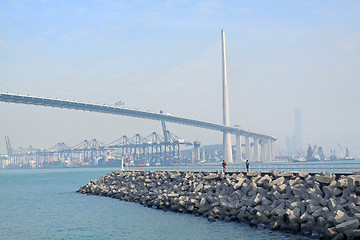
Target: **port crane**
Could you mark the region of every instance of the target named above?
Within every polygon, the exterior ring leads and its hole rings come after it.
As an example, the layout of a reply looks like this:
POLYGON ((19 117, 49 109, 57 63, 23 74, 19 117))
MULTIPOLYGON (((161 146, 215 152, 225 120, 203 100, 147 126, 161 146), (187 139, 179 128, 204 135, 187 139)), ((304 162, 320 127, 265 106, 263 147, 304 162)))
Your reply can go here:
POLYGON ((306 159, 310 159, 314 158, 313 154, 315 153, 317 146, 318 145, 314 145, 313 148, 312 148, 310 144, 309 144, 307 152, 306 159))
POLYGON ((319 146, 318 149, 318 153, 320 160, 325 160, 325 156, 323 150, 321 146, 319 146))
MULTIPOLYGON (((165 165, 169 156, 172 151, 178 151, 174 148, 175 149, 172 149, 172 145, 170 143, 171 141, 175 141, 175 138, 172 136, 171 135, 169 131, 167 130, 165 120, 161 120, 162 129, 163 133, 164 141, 164 158, 163 158, 165 165)), ((160 114, 163 114, 163 112, 164 111, 160 110, 160 114)), ((169 113, 165 114, 168 115, 168 114, 169 113)))
POLYGON ((9 156, 12 155, 13 151, 13 149, 12 149, 10 141, 9 136, 5 136, 5 140, 7 151, 7 152, 9 156))
POLYGON ((337 141, 337 144, 343 154, 344 154, 343 148, 341 146, 337 141))

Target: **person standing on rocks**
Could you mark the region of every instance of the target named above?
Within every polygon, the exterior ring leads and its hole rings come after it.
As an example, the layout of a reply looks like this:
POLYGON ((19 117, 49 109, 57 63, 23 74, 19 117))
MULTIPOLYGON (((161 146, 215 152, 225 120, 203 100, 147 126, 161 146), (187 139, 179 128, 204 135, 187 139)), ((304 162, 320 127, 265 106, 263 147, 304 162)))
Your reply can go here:
POLYGON ((225 173, 226 169, 226 163, 224 159, 222 163, 223 170, 225 173))
POLYGON ((248 173, 249 171, 249 162, 250 161, 246 160, 246 167, 248 173))

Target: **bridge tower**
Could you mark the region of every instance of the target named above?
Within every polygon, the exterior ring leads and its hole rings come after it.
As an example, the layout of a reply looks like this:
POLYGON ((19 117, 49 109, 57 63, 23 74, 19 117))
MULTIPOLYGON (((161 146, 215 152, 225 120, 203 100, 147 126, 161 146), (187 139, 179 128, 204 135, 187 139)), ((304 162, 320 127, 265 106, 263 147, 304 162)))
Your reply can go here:
MULTIPOLYGON (((229 115, 229 108, 228 89, 227 77, 226 68, 226 61, 225 40, 225 34, 224 30, 221 30, 222 44, 222 75, 223 97, 223 124, 226 126, 230 126, 229 115)), ((233 163, 232 150, 231 137, 230 132, 223 132, 223 145, 224 159, 226 162, 233 163)))

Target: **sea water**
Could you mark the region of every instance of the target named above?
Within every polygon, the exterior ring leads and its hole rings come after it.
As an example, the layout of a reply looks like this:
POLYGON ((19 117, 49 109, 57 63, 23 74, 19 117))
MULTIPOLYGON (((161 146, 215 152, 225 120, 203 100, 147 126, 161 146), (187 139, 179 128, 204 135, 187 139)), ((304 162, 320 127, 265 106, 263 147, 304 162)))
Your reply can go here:
POLYGON ((0 239, 245 239, 264 239, 268 240, 289 239, 307 239, 300 236, 282 232, 278 232, 252 227, 245 223, 231 222, 210 222, 205 218, 192 215, 164 211, 145 207, 137 203, 123 201, 106 197, 81 194, 76 192, 79 187, 86 184, 90 179, 97 179, 107 173, 118 169, 91 168, 93 169, 34 169, 12 170, 0 170, 0 239))

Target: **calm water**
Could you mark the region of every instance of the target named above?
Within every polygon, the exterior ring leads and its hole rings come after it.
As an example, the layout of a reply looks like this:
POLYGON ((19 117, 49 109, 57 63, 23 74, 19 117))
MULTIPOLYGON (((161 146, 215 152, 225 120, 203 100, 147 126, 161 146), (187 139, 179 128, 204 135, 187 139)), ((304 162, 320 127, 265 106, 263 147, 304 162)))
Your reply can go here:
POLYGON ((117 169, 31 169, 27 170, 0 170, 0 239, 245 239, 264 239, 269 240, 274 239, 306 239, 299 236, 250 227, 246 224, 222 222, 210 223, 206 218, 185 214, 166 212, 159 210, 146 208, 137 203, 125 202, 110 198, 80 194, 75 192, 80 186, 84 185, 91 179, 97 179, 108 172, 117 169))

